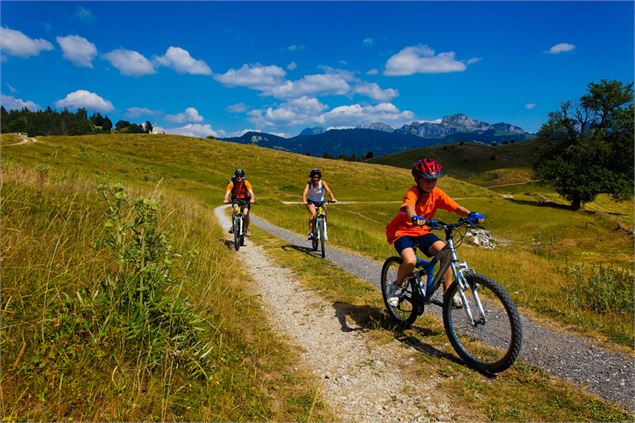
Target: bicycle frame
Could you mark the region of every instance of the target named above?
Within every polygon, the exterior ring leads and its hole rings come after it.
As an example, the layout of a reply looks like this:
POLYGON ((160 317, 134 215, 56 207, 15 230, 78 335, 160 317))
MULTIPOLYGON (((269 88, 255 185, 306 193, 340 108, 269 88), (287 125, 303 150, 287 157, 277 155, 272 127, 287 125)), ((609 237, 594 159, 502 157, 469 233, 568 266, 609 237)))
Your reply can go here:
POLYGON ((459 294, 464 306, 463 308, 469 321, 474 326, 485 323, 486 322, 484 309, 476 288, 477 287, 471 287, 480 316, 479 320, 475 320, 468 300, 463 292, 468 289, 468 284, 463 274, 470 269, 466 262, 459 262, 455 246, 451 236, 453 228, 446 228, 446 245, 441 252, 434 256, 432 260, 424 260, 417 256, 417 262, 415 268, 420 270, 415 273, 415 278, 412 282, 413 287, 425 304, 430 304, 432 297, 441 284, 445 274, 450 267, 453 275, 460 287, 459 294), (440 256, 449 252, 450 256, 450 261, 440 265, 438 270, 434 272, 435 265, 440 261, 440 256), (424 286, 422 279, 424 273, 427 277, 427 282, 424 286))

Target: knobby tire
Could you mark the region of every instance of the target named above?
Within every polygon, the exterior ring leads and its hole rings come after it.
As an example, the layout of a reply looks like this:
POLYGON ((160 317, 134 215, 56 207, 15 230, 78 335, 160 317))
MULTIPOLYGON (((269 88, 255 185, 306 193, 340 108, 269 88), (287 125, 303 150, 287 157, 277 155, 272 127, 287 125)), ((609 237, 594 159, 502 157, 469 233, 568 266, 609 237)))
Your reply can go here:
POLYGON ((464 309, 453 306, 452 298, 461 287, 455 280, 445 295, 443 309, 443 320, 446 333, 453 347, 460 357, 470 366, 480 371, 495 373, 503 371, 510 367, 515 361, 520 353, 522 342, 522 329, 520 317, 513 302, 505 290, 494 281, 484 276, 473 272, 465 273, 465 278, 468 284, 468 289, 464 292, 475 320, 479 319, 480 315, 471 288, 476 285, 478 294, 481 300, 486 317, 485 323, 474 326, 470 324, 464 309))
MULTIPOLYGON (((397 275, 397 271, 402 262, 400 257, 393 256, 387 259, 382 267, 381 278, 381 287, 384 303, 390 317, 397 325, 399 329, 406 329, 412 325, 420 313, 422 305, 418 300, 413 292, 411 285, 405 295, 397 306, 392 306, 388 303, 389 293, 388 288, 395 283, 397 275)), ((403 283, 410 283, 408 277, 403 283)))
POLYGON ((325 224, 326 224, 324 219, 320 219, 318 222, 319 232, 319 239, 321 251, 321 257, 325 259, 325 224))

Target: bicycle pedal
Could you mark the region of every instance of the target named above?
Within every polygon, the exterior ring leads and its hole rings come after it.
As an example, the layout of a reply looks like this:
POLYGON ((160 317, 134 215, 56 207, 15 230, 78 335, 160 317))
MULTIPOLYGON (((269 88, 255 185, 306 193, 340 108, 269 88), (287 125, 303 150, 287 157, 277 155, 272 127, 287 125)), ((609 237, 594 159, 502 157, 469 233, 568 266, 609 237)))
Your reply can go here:
POLYGON ((436 299, 433 299, 429 302, 431 303, 441 307, 443 307, 443 302, 440 301, 436 299))

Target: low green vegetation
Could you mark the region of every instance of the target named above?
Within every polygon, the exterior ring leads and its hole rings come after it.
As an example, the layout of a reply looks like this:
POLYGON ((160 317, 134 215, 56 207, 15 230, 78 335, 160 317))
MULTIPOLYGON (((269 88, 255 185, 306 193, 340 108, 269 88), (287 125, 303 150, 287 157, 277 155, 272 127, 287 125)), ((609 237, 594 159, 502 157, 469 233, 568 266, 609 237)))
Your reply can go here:
POLYGON ((415 370, 418 376, 429 381, 431 374, 441 378, 440 390, 455 409, 463 413, 471 413, 468 420, 477 421, 628 421, 633 417, 627 412, 583 391, 570 383, 560 381, 521 361, 505 372, 491 378, 468 368, 461 363, 447 340, 441 319, 428 314, 422 315, 410 330, 396 332, 392 323, 387 319, 381 295, 365 281, 345 273, 316 255, 289 246, 262 230, 256 229, 254 234, 265 247, 268 255, 280 266, 291 268, 305 289, 318 292, 325 298, 333 303, 333 308, 344 330, 363 330, 369 332, 372 345, 368 348, 379 348, 393 338, 418 350, 415 370))
POLYGON ((197 200, 164 192, 103 186, 99 195, 95 184, 66 179, 54 180, 45 173, 4 164, 2 171, 3 185, 1 209, 3 218, 2 268, 2 415, 6 420, 77 421, 97 420, 104 421, 179 420, 197 421, 309 420, 330 419, 311 379, 302 369, 298 356, 262 323, 266 321, 255 299, 246 294, 240 263, 221 241, 223 235, 219 228, 210 224, 212 213, 197 200))
MULTIPOLYGON (((263 318, 256 299, 245 295, 244 276, 234 255, 220 242, 224 229, 217 226, 210 210, 221 204, 228 178, 236 167, 244 167, 257 195, 253 213, 279 226, 303 234, 307 232, 307 211, 303 205, 282 202, 299 202, 310 168, 319 167, 342 204, 329 205, 329 243, 381 261, 395 252, 385 241, 384 227, 397 211, 402 195, 412 182, 409 170, 390 166, 314 158, 244 145, 183 137, 139 134, 62 137, 37 137, 38 142, 2 148, 3 279, 2 294, 3 325, 2 362, 3 413, 16 419, 133 420, 163 419, 216 420, 314 420, 328 417, 306 376, 293 370, 294 354, 262 325, 263 318), (171 260, 167 294, 188 300, 202 324, 202 338, 190 338, 190 360, 177 354, 151 368, 126 352, 132 341, 124 338, 105 349, 98 350, 91 338, 100 339, 99 320, 89 324, 57 321, 55 315, 63 312, 79 319, 101 315, 82 306, 109 294, 101 283, 138 277, 136 273, 118 274, 120 249, 93 247, 97 239, 107 239, 102 218, 108 209, 94 189, 99 182, 129 186, 129 198, 159 198, 158 225, 173 251, 163 244, 161 260, 171 260), (53 337, 58 344, 48 342, 58 325, 65 330, 73 328, 76 338, 53 337), (191 378, 203 353, 212 349, 199 363, 204 370, 206 361, 214 369, 191 378), (203 349, 196 339, 208 342, 203 349)), ((470 209, 484 213, 498 248, 488 251, 463 243, 459 254, 478 270, 502 283, 523 311, 633 350, 633 303, 603 308, 587 297, 599 286, 616 290, 599 303, 629 295, 627 280, 633 277, 633 202, 617 203, 601 196, 583 210, 573 212, 563 203, 541 201, 540 187, 517 186, 523 197, 503 198, 504 188, 488 189, 453 178, 467 167, 444 162, 449 176, 440 180, 440 187, 470 209)), ((368 287, 353 309, 383 315, 382 305, 372 306, 378 295, 368 287)), ((501 405, 488 412, 503 420, 517 419, 501 405)), ((185 327, 198 327, 183 304, 185 327)), ((439 212, 438 218, 451 221, 457 216, 439 212)), ((526 419, 549 420, 548 414, 538 418, 528 412, 526 419)), ((580 414, 580 420, 594 420, 593 414, 580 414)), ((529 146, 528 142, 496 147, 529 146)), ((453 378, 459 377, 456 369, 449 371, 453 378)), ((288 249, 280 254, 296 254, 288 249)))

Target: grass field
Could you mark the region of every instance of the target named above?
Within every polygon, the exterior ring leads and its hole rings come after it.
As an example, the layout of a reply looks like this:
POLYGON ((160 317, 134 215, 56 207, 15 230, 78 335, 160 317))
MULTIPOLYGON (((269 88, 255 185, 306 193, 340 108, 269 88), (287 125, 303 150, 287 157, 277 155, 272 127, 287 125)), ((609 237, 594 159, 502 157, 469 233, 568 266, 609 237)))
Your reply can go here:
MULTIPOLYGON (((339 200, 360 201, 356 204, 336 204, 329 207, 329 243, 381 260, 395 252, 385 241, 384 226, 397 211, 401 197, 412 181, 408 170, 390 166, 320 159, 237 144, 175 136, 125 135, 100 135, 73 137, 38 137, 39 142, 2 148, 3 193, 2 198, 3 232, 3 322, 6 336, 2 341, 4 415, 20 420, 86 419, 293 420, 329 419, 305 374, 289 370, 294 356, 257 322, 263 321, 253 299, 244 294, 243 276, 235 259, 219 241, 221 233, 212 216, 212 209, 221 203, 229 176, 237 166, 245 168, 256 195, 255 213, 277 225, 305 234, 307 211, 302 205, 282 205, 281 201, 299 201, 310 168, 320 167, 339 200), (186 374, 175 375, 169 392, 159 392, 171 367, 163 362, 162 372, 143 370, 146 366, 124 355, 123 340, 110 361, 99 362, 94 349, 62 353, 80 355, 91 372, 81 379, 69 369, 62 371, 47 370, 60 353, 44 340, 56 331, 57 319, 46 315, 62 310, 80 311, 76 298, 108 275, 117 255, 93 248, 105 207, 94 188, 101 182, 122 183, 138 195, 157 192, 163 205, 160 227, 170 233, 179 252, 198 251, 199 258, 191 263, 176 260, 173 274, 183 276, 183 293, 205 325, 203 331, 224 347, 211 350, 219 386, 209 395, 210 382, 188 384, 186 374), (41 404, 62 404, 79 391, 97 407, 69 416, 65 407, 41 404), (197 414, 186 406, 204 395, 208 406, 197 414), (128 375, 136 382, 130 385, 116 385, 128 375), (165 415, 149 416, 149 410, 162 409, 165 415), (106 408, 106 398, 119 398, 106 408), (149 400, 146 392, 158 392, 149 400), (281 382, 282 390, 271 388, 281 382)), ((486 225, 500 245, 492 251, 463 245, 459 254, 477 269, 502 283, 525 312, 631 350, 633 342, 633 272, 632 203, 616 203, 605 197, 575 213, 555 202, 544 203, 528 185, 491 190, 457 179, 463 168, 457 165, 439 185, 460 203, 487 216, 486 225), (523 195, 510 200, 501 195, 518 189, 523 195)), ((500 412, 505 403, 488 412, 500 419, 516 419, 500 412)), ((515 181, 514 172, 507 172, 506 181, 515 181)), ((490 180, 477 172, 469 178, 490 180)), ((440 212, 439 218, 452 220, 451 216, 440 212)), ((540 378, 527 378, 533 383, 542 383, 540 378)))

